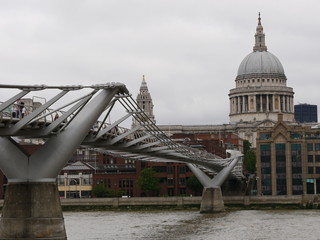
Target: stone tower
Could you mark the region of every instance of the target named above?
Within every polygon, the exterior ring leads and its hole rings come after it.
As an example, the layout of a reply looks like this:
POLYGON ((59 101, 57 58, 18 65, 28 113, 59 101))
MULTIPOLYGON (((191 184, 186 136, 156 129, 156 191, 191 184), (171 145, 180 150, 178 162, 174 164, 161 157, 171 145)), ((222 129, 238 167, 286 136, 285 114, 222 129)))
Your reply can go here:
MULTIPOLYGON (((136 100, 139 107, 145 112, 146 116, 154 122, 155 122, 155 117, 153 113, 153 107, 154 107, 151 96, 148 89, 147 84, 145 80, 145 76, 143 74, 142 81, 140 88, 140 91, 137 96, 136 100)), ((132 127, 134 127, 138 125, 139 123, 135 120, 137 119, 133 119, 132 127)))

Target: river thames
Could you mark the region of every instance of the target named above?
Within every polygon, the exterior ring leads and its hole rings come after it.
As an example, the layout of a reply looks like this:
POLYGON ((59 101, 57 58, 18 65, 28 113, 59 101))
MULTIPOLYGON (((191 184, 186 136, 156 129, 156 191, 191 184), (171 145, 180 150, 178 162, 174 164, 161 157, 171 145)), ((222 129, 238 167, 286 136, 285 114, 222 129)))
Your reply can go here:
POLYGON ((314 240, 320 240, 320 210, 248 210, 234 211, 216 214, 201 214, 197 211, 166 211, 151 211, 147 212, 139 211, 130 211, 126 212, 122 211, 80 212, 64 212, 65 223, 68 237, 68 240, 86 240, 90 239, 99 240, 115 239, 120 240, 132 239, 133 240, 143 239, 162 240, 172 239, 179 240, 192 240, 196 239, 203 240, 213 239, 218 240, 254 240, 277 239, 299 240, 303 239, 314 240))

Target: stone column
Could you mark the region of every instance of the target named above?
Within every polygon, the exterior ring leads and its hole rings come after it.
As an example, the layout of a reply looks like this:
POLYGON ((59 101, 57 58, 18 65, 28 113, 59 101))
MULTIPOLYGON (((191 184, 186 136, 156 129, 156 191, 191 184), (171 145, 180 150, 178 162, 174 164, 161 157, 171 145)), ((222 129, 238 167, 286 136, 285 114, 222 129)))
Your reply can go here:
POLYGON ((260 96, 260 112, 263 112, 263 103, 262 105, 263 101, 262 94, 260 96))
POLYGON ((273 95, 273 104, 274 108, 273 106, 275 112, 280 112, 279 106, 280 106, 279 100, 280 102, 279 97, 279 95, 273 95))
POLYGON ((245 96, 242 96, 242 111, 243 113, 246 112, 245 105, 245 96))

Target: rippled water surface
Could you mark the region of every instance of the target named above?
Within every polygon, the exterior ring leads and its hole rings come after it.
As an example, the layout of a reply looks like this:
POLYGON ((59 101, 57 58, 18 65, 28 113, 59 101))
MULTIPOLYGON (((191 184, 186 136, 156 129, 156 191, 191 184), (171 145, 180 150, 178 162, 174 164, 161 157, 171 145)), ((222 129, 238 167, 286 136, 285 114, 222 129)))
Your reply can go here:
POLYGON ((211 239, 220 240, 247 240, 280 239, 297 239, 320 240, 320 210, 278 210, 264 211, 246 210, 217 214, 201 214, 196 211, 166 211, 157 211, 145 212, 141 211, 133 212, 113 212, 109 211, 101 212, 64 212, 66 229, 67 229, 68 240, 96 239, 97 240, 115 239, 119 240, 124 239, 149 239, 156 240, 165 239, 188 240, 194 239, 205 240, 211 239))

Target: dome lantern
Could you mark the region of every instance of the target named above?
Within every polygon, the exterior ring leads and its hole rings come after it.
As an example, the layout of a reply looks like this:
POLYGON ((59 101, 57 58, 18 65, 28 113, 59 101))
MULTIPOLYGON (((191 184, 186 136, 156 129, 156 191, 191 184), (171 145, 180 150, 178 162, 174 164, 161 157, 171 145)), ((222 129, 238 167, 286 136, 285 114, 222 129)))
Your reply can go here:
POLYGON ((267 51, 267 46, 265 44, 265 35, 263 31, 263 26, 262 28, 261 21, 260 13, 259 11, 258 24, 258 25, 256 29, 255 40, 255 46, 253 47, 253 51, 258 51, 262 52, 263 51, 267 51))

